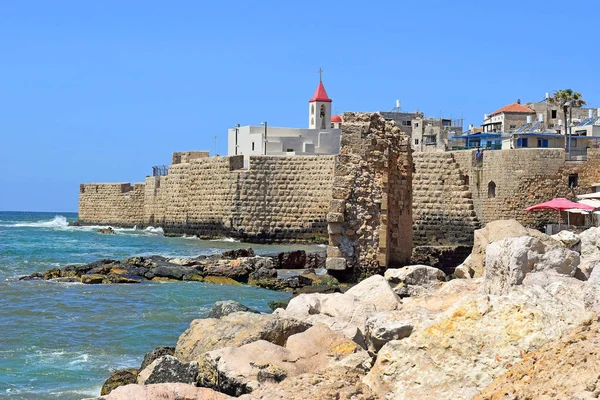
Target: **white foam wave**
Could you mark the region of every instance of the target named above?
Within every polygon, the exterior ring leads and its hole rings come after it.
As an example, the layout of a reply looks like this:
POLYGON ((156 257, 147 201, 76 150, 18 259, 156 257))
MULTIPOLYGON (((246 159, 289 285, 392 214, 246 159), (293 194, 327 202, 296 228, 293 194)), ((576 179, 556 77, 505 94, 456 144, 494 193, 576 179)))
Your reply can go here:
POLYGON ((160 227, 154 227, 150 226, 145 229, 146 233, 147 232, 155 234, 164 234, 164 232, 162 228, 160 227))
POLYGON ((48 221, 29 222, 23 223, 17 223, 10 226, 17 227, 23 227, 46 228, 56 228, 63 229, 68 227, 68 223, 66 217, 60 215, 56 215, 52 220, 48 221))
POLYGON ((224 237, 224 238, 213 239, 209 241, 216 242, 222 242, 235 243, 240 242, 240 240, 233 238, 228 237, 224 237))
POLYGON ((195 235, 189 236, 185 234, 180 238, 191 240, 196 240, 199 238, 195 235))

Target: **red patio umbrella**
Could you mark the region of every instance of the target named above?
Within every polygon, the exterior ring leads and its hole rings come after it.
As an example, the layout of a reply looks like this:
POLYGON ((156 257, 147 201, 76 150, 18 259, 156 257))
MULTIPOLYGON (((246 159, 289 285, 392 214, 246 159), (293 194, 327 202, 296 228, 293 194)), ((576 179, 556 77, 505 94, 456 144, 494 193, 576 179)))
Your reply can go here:
POLYGON ((560 211, 571 209, 579 209, 587 211, 595 210, 595 208, 591 206, 584 204, 571 201, 565 198, 556 198, 549 201, 528 207, 524 210, 531 211, 549 209, 557 210, 559 213, 559 220, 558 222, 560 227, 560 211))

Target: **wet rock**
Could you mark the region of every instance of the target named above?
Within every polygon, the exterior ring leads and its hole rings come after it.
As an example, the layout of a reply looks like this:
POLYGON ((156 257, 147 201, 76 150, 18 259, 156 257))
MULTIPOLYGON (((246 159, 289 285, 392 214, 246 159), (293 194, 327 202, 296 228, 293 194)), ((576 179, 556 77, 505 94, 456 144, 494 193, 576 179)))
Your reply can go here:
POLYGON ((283 345, 289 336, 304 331, 311 327, 309 323, 292 318, 283 317, 271 314, 265 315, 246 312, 237 312, 218 319, 210 318, 193 320, 187 330, 180 336, 176 346, 175 356, 183 362, 195 361, 202 353, 229 346, 240 346, 258 340, 265 340, 278 345, 283 345))
POLYGON ((239 249, 233 250, 222 252, 219 258, 232 260, 244 257, 255 257, 255 254, 252 248, 249 248, 245 249, 239 249))
POLYGON ((116 233, 112 227, 107 227, 109 228, 105 228, 97 229, 96 232, 102 234, 115 235, 116 233))
POLYGON ((248 282, 250 285, 266 289, 280 291, 284 291, 289 288, 289 284, 287 280, 279 278, 263 278, 258 280, 250 279, 248 282))
POLYGON ((285 301, 269 301, 268 304, 269 308, 274 311, 279 308, 285 309, 287 306, 289 302, 289 300, 285 301))
POLYGON ((79 278, 71 277, 62 277, 58 278, 54 278, 49 280, 53 282, 64 283, 79 283, 80 281, 80 279, 79 278))
POLYGON ((433 292, 439 288, 446 279, 444 272, 438 269, 424 265, 414 265, 396 269, 389 269, 385 271, 385 278, 393 288, 394 292, 401 297, 418 296, 433 292))
POLYGON ((53 279, 61 277, 61 273, 60 269, 56 268, 53 268, 48 270, 44 273, 43 278, 45 280, 53 279))
POLYGON ((104 280, 106 277, 105 275, 91 274, 89 275, 83 275, 81 278, 81 282, 85 284, 102 284, 104 280))
POLYGON ((208 315, 208 318, 214 318, 218 319, 233 313, 238 312, 248 312, 255 313, 259 314, 260 313, 247 307, 237 302, 232 300, 226 301, 219 301, 214 304, 208 315))
POLYGON ((325 269, 326 261, 327 255, 326 257, 326 252, 313 252, 311 253, 307 253, 306 257, 307 257, 305 268, 321 269, 325 269))
POLYGON ((107 395, 111 392, 118 387, 136 383, 139 370, 131 368, 132 369, 123 369, 112 372, 110 376, 104 383, 101 389, 101 396, 107 395))
POLYGON ((19 278, 20 281, 39 280, 44 279, 44 274, 40 273, 33 273, 33 274, 25 276, 19 278))
POLYGON ((166 262, 155 267, 150 269, 144 276, 149 279, 157 277, 167 278, 177 280, 183 280, 183 277, 191 273, 195 273, 198 271, 192 267, 186 267, 175 264, 171 264, 166 262))
POLYGON ((302 269, 306 267, 307 261, 307 256, 305 250, 298 250, 296 251, 286 252, 282 252, 275 255, 271 256, 273 261, 273 267, 277 269, 302 269))
POLYGON ((137 384, 175 383, 176 382, 192 384, 195 382, 198 372, 198 366, 196 362, 183 363, 173 356, 165 355, 158 358, 151 363, 143 370, 138 373, 137 384))
POLYGON ((228 277, 218 276, 206 276, 202 278, 203 282, 215 284, 219 284, 224 285, 222 284, 231 285, 241 285, 241 283, 235 280, 228 277))
POLYGON ((160 346, 145 354, 144 358, 140 367, 140 371, 143 370, 154 361, 159 358, 166 355, 174 356, 175 348, 173 347, 160 346))
POLYGON ((93 268, 98 265, 95 263, 90 263, 92 264, 76 265, 68 265, 64 267, 61 271, 61 277, 80 277, 85 274, 86 274, 93 268))

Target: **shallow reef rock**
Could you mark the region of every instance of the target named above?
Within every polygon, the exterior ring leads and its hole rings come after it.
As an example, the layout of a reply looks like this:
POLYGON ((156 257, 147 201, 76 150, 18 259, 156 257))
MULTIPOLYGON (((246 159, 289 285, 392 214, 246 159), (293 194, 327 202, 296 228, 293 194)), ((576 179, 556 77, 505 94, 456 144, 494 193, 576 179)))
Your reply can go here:
POLYGON ((101 395, 106 395, 110 393, 118 387, 137 383, 137 378, 140 370, 133 368, 128 369, 121 369, 113 372, 103 385, 101 389, 101 395))
POLYGON ((251 309, 237 302, 232 300, 226 301, 219 301, 214 304, 208 315, 208 318, 214 318, 219 319, 235 312, 250 312, 259 314, 259 312, 251 309))
POLYGON ((539 350, 527 354, 524 359, 498 378, 489 386, 472 399, 477 400, 534 399, 595 399, 600 397, 600 323, 594 318, 571 330, 559 340, 551 341, 542 346, 539 350))

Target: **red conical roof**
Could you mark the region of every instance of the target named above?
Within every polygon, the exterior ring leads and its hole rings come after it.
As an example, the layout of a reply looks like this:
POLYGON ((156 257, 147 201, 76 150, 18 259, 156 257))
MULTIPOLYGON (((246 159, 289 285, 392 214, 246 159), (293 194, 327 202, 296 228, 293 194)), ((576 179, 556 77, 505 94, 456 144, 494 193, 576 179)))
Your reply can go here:
POLYGON ((324 87, 324 86, 321 81, 320 81, 318 86, 313 96, 309 101, 310 102, 318 102, 316 101, 323 102, 332 102, 332 101, 328 96, 324 87))

